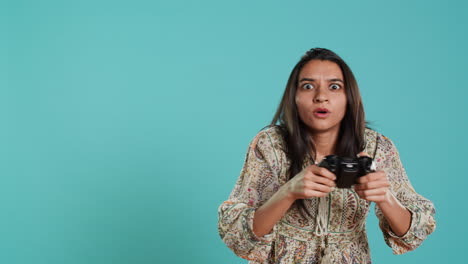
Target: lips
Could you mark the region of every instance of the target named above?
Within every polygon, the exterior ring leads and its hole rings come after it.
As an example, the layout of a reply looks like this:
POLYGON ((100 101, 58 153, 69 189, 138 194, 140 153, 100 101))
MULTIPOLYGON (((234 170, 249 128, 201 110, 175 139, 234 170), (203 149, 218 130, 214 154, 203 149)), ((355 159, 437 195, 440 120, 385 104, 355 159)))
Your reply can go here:
POLYGON ((316 113, 323 114, 330 113, 330 111, 326 108, 315 108, 313 112, 314 114, 316 113))
POLYGON ((316 108, 315 110, 314 108, 313 114, 315 117, 320 118, 325 118, 329 116, 331 112, 328 109, 324 108, 316 108))

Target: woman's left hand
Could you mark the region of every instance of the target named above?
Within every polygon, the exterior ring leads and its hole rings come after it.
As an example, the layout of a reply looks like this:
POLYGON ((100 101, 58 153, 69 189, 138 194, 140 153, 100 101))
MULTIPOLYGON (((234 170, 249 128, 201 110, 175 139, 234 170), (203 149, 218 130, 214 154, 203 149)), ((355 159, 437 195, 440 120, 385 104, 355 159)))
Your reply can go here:
MULTIPOLYGON (((354 189, 360 198, 370 201, 372 201, 378 204, 389 201, 391 199, 388 197, 392 195, 389 188, 390 187, 390 183, 387 178, 385 171, 379 170, 368 174, 357 179, 357 184, 354 185, 354 189)), ((366 153, 362 152, 358 156, 368 156, 366 153)))

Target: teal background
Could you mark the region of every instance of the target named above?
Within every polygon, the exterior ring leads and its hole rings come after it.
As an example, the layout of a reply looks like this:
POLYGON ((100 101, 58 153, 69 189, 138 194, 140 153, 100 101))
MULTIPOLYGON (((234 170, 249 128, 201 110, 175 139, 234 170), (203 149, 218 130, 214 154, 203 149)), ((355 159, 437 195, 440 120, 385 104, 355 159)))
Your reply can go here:
POLYGON ((217 232, 217 208, 229 195, 239 175, 249 142, 272 119, 292 68, 304 52, 313 47, 325 47, 333 50, 349 64, 359 83, 368 120, 375 122, 374 128, 394 141, 413 185, 419 193, 433 201, 437 211, 437 230, 415 251, 395 257, 384 242, 373 211, 368 218, 368 231, 373 261, 377 263, 460 263, 466 248, 466 161, 467 140, 466 71, 468 67, 467 4, 461 1, 185 1, 2 1, 0 5, 0 122, 0 213, 0 262, 9 264, 38 263, 246 263, 224 245, 217 232))

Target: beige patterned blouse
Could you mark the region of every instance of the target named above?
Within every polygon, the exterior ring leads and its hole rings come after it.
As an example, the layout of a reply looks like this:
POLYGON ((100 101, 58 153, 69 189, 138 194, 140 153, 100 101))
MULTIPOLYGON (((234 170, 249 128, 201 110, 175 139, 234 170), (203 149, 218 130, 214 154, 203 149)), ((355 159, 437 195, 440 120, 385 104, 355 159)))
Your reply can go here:
MULTIPOLYGON (((254 263, 319 263, 324 242, 330 250, 332 263, 371 263, 371 259, 365 227, 367 217, 370 207, 370 202, 360 198, 352 188, 348 189, 335 188, 327 197, 306 199, 306 208, 315 217, 304 219, 294 205, 290 208, 269 234, 258 238, 252 231, 254 211, 270 198, 287 180, 287 173, 290 164, 284 151, 284 143, 277 126, 269 126, 259 132, 250 143, 240 175, 228 199, 218 207, 218 231, 225 244, 237 255, 254 263), (326 232, 318 237, 316 227, 319 206, 324 211, 320 213, 326 216, 326 232)), ((387 222, 378 206, 374 207, 386 244, 392 249, 394 254, 402 254, 418 247, 435 228, 435 209, 433 203, 415 192, 407 176, 395 146, 390 139, 373 130, 365 128, 366 151, 370 156, 375 152, 376 169, 385 171, 391 185, 390 189, 397 198, 411 213, 412 219, 410 228, 406 234, 400 237, 392 233, 387 222)), ((313 163, 312 159, 307 158, 304 168, 313 163)))

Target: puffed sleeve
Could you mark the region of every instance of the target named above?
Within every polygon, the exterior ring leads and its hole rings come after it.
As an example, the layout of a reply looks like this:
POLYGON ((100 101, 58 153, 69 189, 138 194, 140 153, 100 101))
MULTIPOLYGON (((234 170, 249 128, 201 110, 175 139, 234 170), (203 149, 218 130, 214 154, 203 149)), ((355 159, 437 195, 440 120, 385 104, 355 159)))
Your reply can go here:
POLYGON ((259 237, 253 233, 253 219, 256 209, 269 199, 278 189, 278 178, 279 166, 277 154, 272 143, 272 139, 267 131, 262 130, 250 142, 240 175, 228 199, 221 204, 218 209, 218 229, 220 237, 229 248, 238 256, 245 259, 261 262, 265 261, 269 256, 275 234, 275 228, 269 234, 259 237))
POLYGON ((400 202, 404 206, 411 212, 411 222, 409 230, 402 236, 397 236, 391 229, 380 208, 376 204, 375 213, 379 220, 379 226, 383 233, 384 239, 386 243, 392 250, 394 254, 402 254, 415 249, 420 246, 427 236, 433 232, 436 226, 435 215, 435 208, 432 202, 419 194, 415 191, 410 182, 400 159, 399 153, 391 140, 382 135, 384 155, 384 169, 391 184, 390 190, 400 202))

